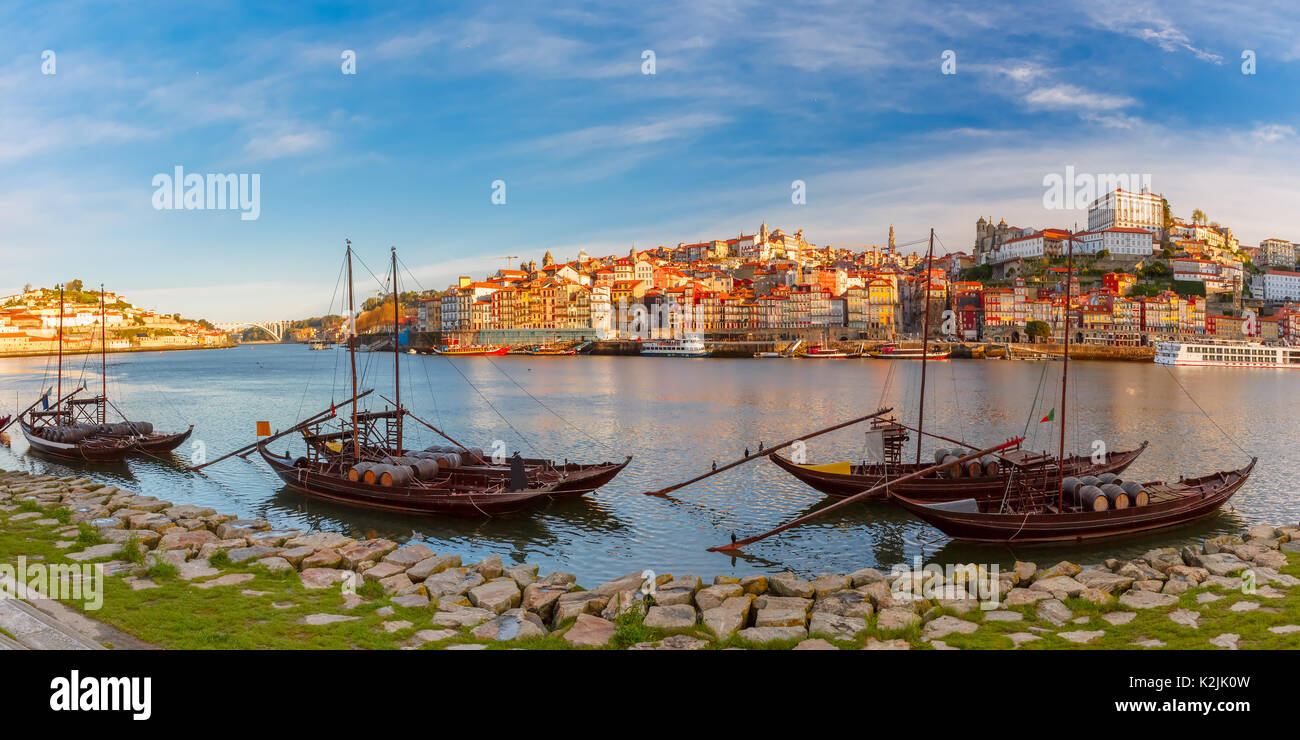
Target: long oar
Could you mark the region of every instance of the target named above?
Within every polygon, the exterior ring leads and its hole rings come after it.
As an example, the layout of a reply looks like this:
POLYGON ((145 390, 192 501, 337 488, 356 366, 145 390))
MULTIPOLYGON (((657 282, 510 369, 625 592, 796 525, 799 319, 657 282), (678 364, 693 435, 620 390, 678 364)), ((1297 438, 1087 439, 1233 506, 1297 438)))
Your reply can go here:
POLYGON ((240 448, 208 462, 187 468, 191 472, 197 471, 231 457, 244 455, 257 448, 258 444, 271 441, 283 437, 308 426, 322 419, 335 413, 338 409, 349 405, 370 394, 374 390, 367 390, 332 408, 318 413, 284 431, 240 448))
MULTIPOLYGON (((977 449, 976 446, 959 440, 932 433, 933 432, 923 431, 915 427, 899 422, 895 422, 899 427, 916 432, 921 435, 953 444, 972 450, 977 449)), ((1020 464, 1015 461, 1009 460, 1001 455, 994 456, 1013 464, 1020 464)))
POLYGON ((751 461, 769 456, 779 450, 801 441, 827 433, 871 419, 879 417, 891 412, 893 408, 884 408, 871 414, 853 419, 794 438, 766 449, 756 454, 750 455, 678 484, 654 491, 647 491, 644 495, 665 496, 672 492, 721 472, 751 461))
MULTIPOLYGON (((4 427, 0 428, 0 432, 3 432, 16 423, 25 415, 34 409, 36 405, 40 403, 42 398, 47 398, 47 395, 43 395, 32 404, 21 412, 13 416, 10 420, 4 427)), ((67 394, 57 400, 53 405, 57 412, 65 400, 69 399, 84 389, 84 387, 80 387, 67 394)))
POLYGON ((796 519, 764 533, 724 545, 708 548, 708 551, 717 552, 735 551, 771 536, 804 523, 831 511, 844 507, 898 483, 926 475, 953 464, 961 464, 984 455, 994 453, 1020 443, 1024 438, 1015 438, 996 446, 977 451, 961 457, 956 461, 947 465, 936 465, 905 475, 843 499, 831 505, 796 519))

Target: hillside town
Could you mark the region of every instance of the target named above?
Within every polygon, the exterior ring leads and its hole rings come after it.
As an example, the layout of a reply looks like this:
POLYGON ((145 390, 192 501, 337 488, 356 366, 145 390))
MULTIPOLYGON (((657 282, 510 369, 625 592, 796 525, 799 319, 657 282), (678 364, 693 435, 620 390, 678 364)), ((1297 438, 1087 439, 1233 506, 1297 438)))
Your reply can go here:
MULTIPOLYGON (((1300 275, 1296 266, 1298 244, 1272 237, 1253 247, 1240 244, 1231 229, 1209 220, 1198 208, 1187 221, 1175 218, 1166 200, 1157 194, 1116 189, 1099 196, 1088 208, 1088 230, 1073 234, 1057 226, 1018 227, 980 217, 969 249, 936 254, 927 270, 925 242, 910 242, 905 253, 896 242, 892 225, 886 244, 851 247, 811 244, 799 229, 792 234, 762 224, 754 234, 597 257, 581 252, 570 261, 557 261, 549 251, 541 259, 498 270, 478 281, 467 275, 447 289, 404 302, 403 329, 438 334, 444 343, 513 345, 571 340, 660 338, 696 333, 715 339, 778 339, 822 330, 824 337, 845 340, 893 340, 919 336, 929 300, 930 335, 956 341, 1059 341, 1068 323, 1072 342, 1118 346, 1143 346, 1170 339, 1300 341, 1300 275), (1074 269, 1067 269, 1067 255, 1072 252, 1074 269)), ((375 322, 369 332, 392 332, 389 322, 375 322)))
POLYGON ((81 281, 75 279, 65 286, 62 317, 58 289, 27 287, 18 294, 0 297, 0 356, 50 354, 58 351, 58 334, 62 324, 64 353, 99 352, 103 335, 103 344, 109 352, 146 350, 189 349, 229 346, 229 337, 207 321, 183 319, 179 314, 168 315, 132 305, 124 297, 112 292, 103 292, 103 325, 101 330, 101 292, 83 289, 81 281))

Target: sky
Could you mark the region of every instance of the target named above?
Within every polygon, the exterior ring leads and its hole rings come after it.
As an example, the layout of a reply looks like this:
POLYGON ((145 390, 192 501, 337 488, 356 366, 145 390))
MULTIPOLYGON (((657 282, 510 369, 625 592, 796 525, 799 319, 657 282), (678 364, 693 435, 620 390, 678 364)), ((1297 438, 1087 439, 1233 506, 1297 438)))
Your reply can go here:
POLYGON ((1270 236, 1300 241, 1300 7, 1291 1, 1234 4, 1091 1, 1075 3, 659 2, 602 6, 584 3, 261 3, 11 3, 0 9, 0 295, 74 279, 120 292, 137 305, 215 321, 275 320, 318 315, 339 307, 338 278, 346 238, 358 253, 358 296, 374 295, 393 245, 407 268, 402 288, 442 289, 462 273, 477 277, 550 251, 559 260, 754 233, 763 222, 822 245, 884 244, 892 223, 900 242, 916 241, 935 227, 941 252, 970 249, 979 216, 1024 227, 1086 227, 1086 209, 1051 210, 1044 206, 1045 178, 1055 173, 1141 173, 1185 220, 1198 207, 1250 245, 1270 236), (245 175, 258 181, 256 219, 236 209, 165 207, 156 177, 183 173, 245 175), (792 203, 794 181, 803 182, 804 203, 792 203))

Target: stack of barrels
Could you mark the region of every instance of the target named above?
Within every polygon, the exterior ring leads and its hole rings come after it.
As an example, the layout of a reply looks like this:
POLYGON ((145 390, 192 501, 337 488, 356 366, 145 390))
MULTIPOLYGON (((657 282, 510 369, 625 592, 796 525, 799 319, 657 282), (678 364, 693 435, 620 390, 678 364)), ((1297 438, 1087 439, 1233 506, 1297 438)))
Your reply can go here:
POLYGON ((934 456, 936 465, 943 466, 942 470, 943 474, 950 478, 974 477, 992 477, 1000 474, 1000 463, 997 457, 992 454, 969 460, 962 464, 958 463, 960 456, 945 448, 935 450, 934 456))
POLYGON ((145 436, 153 434, 153 425, 148 422, 121 422, 117 423, 93 424, 79 424, 45 427, 40 430, 40 436, 51 441, 69 444, 75 444, 93 436, 145 436))
POLYGON ((466 453, 459 448, 443 446, 432 446, 422 451, 413 451, 399 457, 388 457, 381 461, 361 462, 352 466, 347 473, 349 481, 389 487, 408 485, 415 481, 425 481, 435 479, 439 473, 452 470, 481 459, 482 451, 470 447, 466 453))
POLYGON ((1084 510, 1097 511, 1105 511, 1111 509, 1125 509, 1131 506, 1146 506, 1149 502, 1149 496, 1141 484, 1135 481, 1124 481, 1113 473, 1104 473, 1099 476, 1067 477, 1062 480, 1062 489, 1067 502, 1075 505, 1084 510))

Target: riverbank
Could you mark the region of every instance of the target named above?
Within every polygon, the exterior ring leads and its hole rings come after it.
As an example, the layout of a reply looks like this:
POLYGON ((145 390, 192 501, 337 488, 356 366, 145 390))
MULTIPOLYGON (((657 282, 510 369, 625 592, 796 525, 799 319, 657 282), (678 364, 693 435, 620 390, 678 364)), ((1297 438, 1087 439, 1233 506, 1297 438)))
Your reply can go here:
POLYGON ((507 564, 497 555, 468 565, 458 555, 383 539, 358 540, 331 532, 273 530, 269 523, 136 494, 84 478, 59 477, 0 471, 0 564, 98 565, 104 574, 102 608, 86 611, 84 601, 64 600, 70 607, 155 646, 174 649, 279 649, 312 648, 430 649, 583 648, 628 649, 986 649, 1103 648, 1300 649, 1300 526, 1258 525, 1242 534, 1152 550, 1138 558, 1085 565, 1063 562, 1047 567, 1019 561, 1007 572, 975 564, 943 572, 932 566, 886 574, 871 568, 805 580, 791 573, 713 578, 638 571, 586 589, 565 572, 540 573, 537 564, 507 564))
MULTIPOLYGON (((122 349, 108 349, 107 354, 111 355, 120 354, 180 351, 191 351, 235 348, 242 345, 232 343, 221 345, 185 346, 165 345, 138 346, 122 349)), ((9 352, 0 352, 0 359, 9 358, 55 357, 60 353, 56 351, 9 352)), ((89 350, 70 350, 65 347, 63 354, 66 358, 83 355, 101 355, 100 349, 89 350)))

